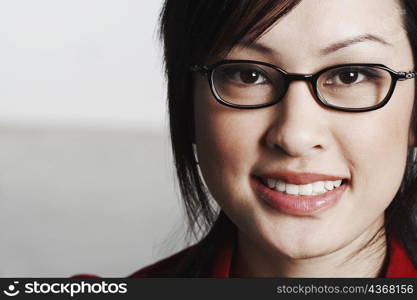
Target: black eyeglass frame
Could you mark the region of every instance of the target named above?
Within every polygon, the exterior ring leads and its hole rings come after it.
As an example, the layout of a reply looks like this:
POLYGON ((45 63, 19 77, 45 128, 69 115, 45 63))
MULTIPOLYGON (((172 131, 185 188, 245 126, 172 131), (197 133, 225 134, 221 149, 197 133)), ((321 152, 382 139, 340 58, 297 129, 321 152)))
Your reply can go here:
POLYGON ((325 68, 313 74, 308 74, 290 73, 272 64, 264 62, 252 60, 222 60, 210 65, 194 65, 190 67, 191 71, 206 75, 208 80, 211 91, 215 98, 219 103, 233 108, 242 109, 254 109, 268 107, 276 104, 280 102, 286 93, 291 82, 294 81, 309 81, 316 97, 324 106, 340 111, 355 112, 364 112, 378 109, 386 105, 391 98, 396 86, 397 81, 403 81, 417 77, 417 72, 413 71, 407 72, 397 72, 382 64, 360 63, 334 65, 325 68), (342 67, 350 67, 371 67, 381 69, 387 71, 391 76, 391 83, 390 88, 386 96, 381 102, 374 106, 359 108, 346 108, 333 105, 327 102, 320 94, 317 87, 317 81, 320 75, 330 70, 342 67), (219 66, 227 64, 235 64, 237 63, 243 63, 263 65, 271 68, 281 73, 284 79, 284 90, 281 97, 268 103, 255 105, 240 105, 231 103, 226 101, 219 96, 215 88, 213 75, 216 68, 219 66))

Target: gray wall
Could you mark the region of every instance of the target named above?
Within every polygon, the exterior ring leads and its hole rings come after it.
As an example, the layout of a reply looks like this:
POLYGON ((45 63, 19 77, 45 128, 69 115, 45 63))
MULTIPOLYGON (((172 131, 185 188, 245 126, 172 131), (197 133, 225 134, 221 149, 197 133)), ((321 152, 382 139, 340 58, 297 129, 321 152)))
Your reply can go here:
POLYGON ((167 133, 156 131, 122 130, 83 128, 64 128, 1 126, 0 131, 0 218, 1 222, 0 231, 2 236, 0 277, 29 276, 68 276, 82 272, 92 273, 104 276, 126 276, 137 269, 184 247, 184 220, 180 211, 180 206, 174 186, 174 179, 167 133))
POLYGON ((168 141, 165 95, 160 46, 157 37, 157 22, 162 0, 150 1, 124 0, 0 0, 0 230, 2 242, 0 246, 0 276, 68 276, 82 272, 94 273, 103 276, 125 276, 146 265, 183 247, 184 222, 174 185, 174 179, 168 141))

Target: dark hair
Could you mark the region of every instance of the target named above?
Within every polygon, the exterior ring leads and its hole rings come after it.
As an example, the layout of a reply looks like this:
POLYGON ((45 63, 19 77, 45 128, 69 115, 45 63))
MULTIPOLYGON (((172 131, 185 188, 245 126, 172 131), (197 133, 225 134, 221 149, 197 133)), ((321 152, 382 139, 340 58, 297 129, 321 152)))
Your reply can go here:
MULTIPOLYGON (((171 141, 178 182, 183 199, 188 219, 190 233, 195 237, 207 234, 213 226, 218 214, 216 207, 212 205, 197 166, 193 150, 194 134, 193 93, 193 84, 190 69, 191 64, 205 63, 208 59, 224 56, 238 41, 253 42, 263 34, 279 19, 295 7, 302 0, 212 0, 166 0, 161 14, 160 33, 163 42, 166 73, 168 81, 168 103, 171 141)), ((388 235, 395 235, 405 247, 413 263, 417 266, 417 210, 417 181, 415 169, 408 165, 399 191, 386 211, 386 220, 385 227, 388 235)), ((404 13, 404 23, 413 51, 415 67, 417 65, 417 0, 400 0, 404 13)), ((417 105, 413 105, 412 129, 417 138, 417 105)))
MULTIPOLYGON (((408 163, 406 168, 402 183, 399 190, 385 213, 386 219, 385 227, 389 235, 395 235, 405 248, 415 267, 417 267, 417 178, 417 169, 415 164, 408 163)), ((404 24, 407 31, 409 40, 412 48, 414 60, 414 67, 417 67, 417 1, 413 0, 401 0, 404 11, 404 24)), ((417 142, 417 80, 415 80, 415 98, 410 126, 417 142)))

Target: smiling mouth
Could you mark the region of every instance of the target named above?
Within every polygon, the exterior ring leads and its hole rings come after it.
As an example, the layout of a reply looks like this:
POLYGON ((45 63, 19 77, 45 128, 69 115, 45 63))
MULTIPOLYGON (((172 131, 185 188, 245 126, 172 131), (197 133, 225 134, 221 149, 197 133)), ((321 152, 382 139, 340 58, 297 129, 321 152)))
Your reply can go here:
POLYGON ((313 196, 325 194, 347 183, 347 179, 329 180, 316 181, 309 183, 300 185, 288 183, 280 179, 255 177, 256 179, 266 187, 271 190, 280 192, 288 195, 299 196, 313 196))
MULTIPOLYGON (((319 212, 330 208, 334 206, 341 200, 344 193, 348 187, 349 180, 330 176, 320 176, 332 180, 311 181, 307 184, 306 179, 299 179, 304 184, 299 184, 289 183, 279 179, 265 178, 254 176, 252 181, 254 190, 260 200, 279 212, 291 215, 302 216, 312 215, 319 212)), ((314 175, 315 179, 319 176, 314 175)), ((296 180, 290 180, 293 182, 296 180)))

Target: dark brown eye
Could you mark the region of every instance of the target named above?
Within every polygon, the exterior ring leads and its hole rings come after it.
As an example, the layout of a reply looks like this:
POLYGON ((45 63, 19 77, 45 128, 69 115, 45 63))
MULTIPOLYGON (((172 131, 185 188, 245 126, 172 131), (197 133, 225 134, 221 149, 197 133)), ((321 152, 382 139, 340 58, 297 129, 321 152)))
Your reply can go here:
POLYGON ((340 81, 345 84, 351 84, 355 82, 358 78, 358 72, 351 71, 347 71, 339 74, 340 81))
MULTIPOLYGON (((257 66, 253 64, 248 64, 240 63, 242 64, 236 63, 238 64, 227 64, 219 66, 215 71, 214 75, 218 80, 240 85, 248 87, 251 86, 264 85, 269 83, 270 74, 268 74, 268 70, 265 71, 266 67, 257 66)), ((269 73, 273 74, 273 69, 269 73)))
POLYGON ((252 84, 257 82, 260 76, 258 72, 249 70, 245 70, 247 71, 241 71, 240 74, 240 78, 242 82, 248 84, 252 84))
POLYGON ((330 85, 334 86, 343 87, 352 87, 355 85, 376 80, 380 78, 380 71, 377 70, 370 67, 344 67, 340 68, 337 68, 329 71, 322 75, 326 78, 325 84, 330 86, 330 85))

